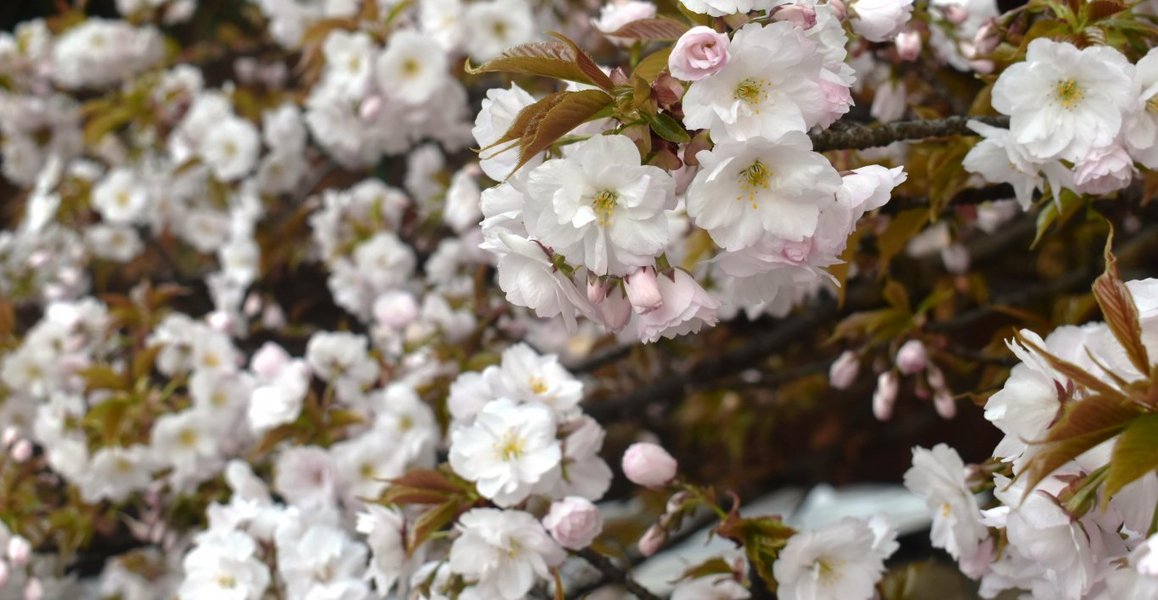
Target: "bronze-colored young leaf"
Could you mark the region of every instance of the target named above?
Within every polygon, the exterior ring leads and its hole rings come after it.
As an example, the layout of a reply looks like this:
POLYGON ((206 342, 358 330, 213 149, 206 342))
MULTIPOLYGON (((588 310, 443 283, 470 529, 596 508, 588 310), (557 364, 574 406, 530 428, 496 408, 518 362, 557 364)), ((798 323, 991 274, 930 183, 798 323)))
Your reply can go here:
POLYGON ((1133 420, 1118 439, 1113 447, 1103 498, 1107 500, 1127 485, 1158 468, 1158 414, 1146 414, 1133 420))
POLYGON ((780 517, 776 516, 749 518, 740 518, 737 510, 733 509, 726 519, 716 529, 716 533, 743 546, 748 559, 766 585, 773 589, 776 582, 771 568, 790 537, 796 533, 794 529, 786 525, 780 517))
POLYGON ((1106 323, 1135 368, 1146 377, 1150 372, 1150 360, 1145 346, 1142 341, 1139 312, 1129 291, 1120 278, 1111 246, 1113 236, 1112 231, 1107 240, 1104 252, 1105 260, 1105 272, 1095 280, 1093 287, 1094 295, 1103 313, 1106 323))
POLYGON ((1021 476, 1028 478, 1026 493, 1030 493, 1038 483, 1062 466, 1094 447, 1122 432, 1134 419, 1143 414, 1141 408, 1136 404, 1123 398, 1099 394, 1064 404, 1059 419, 1048 431, 1045 439, 1034 444, 1039 447, 1021 476))
POLYGON ((78 370, 78 373, 85 381, 87 391, 100 390, 128 391, 131 387, 131 383, 126 379, 125 375, 117 371, 106 365, 95 365, 78 370))
POLYGON ((733 566, 726 560, 719 557, 715 557, 685 569, 681 575, 679 580, 688 580, 713 575, 729 575, 733 573, 733 566))
POLYGON ((609 91, 613 89, 615 84, 611 79, 586 52, 573 41, 560 33, 553 32, 549 34, 559 41, 568 46, 575 57, 575 62, 578 67, 588 78, 591 83, 604 90, 609 91))
POLYGON ((617 30, 606 35, 610 37, 638 40, 653 41, 673 41, 681 37, 690 28, 685 24, 670 18, 658 17, 656 18, 640 19, 626 24, 617 30))
POLYGON ((528 126, 527 131, 520 141, 520 155, 516 170, 524 165, 539 153, 546 150, 563 136, 575 128, 593 117, 613 102, 613 98, 601 90, 584 90, 575 92, 566 92, 548 109, 536 116, 528 126))
POLYGON ((412 554, 434 533, 453 522, 466 508, 458 499, 451 499, 429 510, 417 518, 409 530, 409 534, 406 544, 408 554, 412 554))
POLYGON ((572 45, 558 41, 543 41, 523 44, 510 48, 497 57, 474 68, 467 62, 466 71, 471 74, 492 73, 512 73, 534 75, 559 79, 594 85, 598 85, 578 63, 581 53, 577 53, 572 45))
POLYGON ((507 149, 499 147, 515 142, 526 135, 530 126, 548 110, 558 103, 568 92, 557 92, 548 95, 521 109, 505 134, 493 143, 480 149, 480 154, 486 154, 491 150, 499 149, 500 152, 507 149))

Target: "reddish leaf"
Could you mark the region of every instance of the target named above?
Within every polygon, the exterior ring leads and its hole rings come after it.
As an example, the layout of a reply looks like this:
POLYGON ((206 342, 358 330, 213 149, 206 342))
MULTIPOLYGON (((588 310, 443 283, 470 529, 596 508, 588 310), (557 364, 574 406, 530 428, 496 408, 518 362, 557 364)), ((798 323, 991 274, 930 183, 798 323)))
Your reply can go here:
POLYGON ((1106 322, 1114 336, 1122 346, 1134 367, 1143 375, 1150 375, 1150 362, 1146 348, 1141 340, 1141 329, 1139 313, 1131 295, 1125 284, 1121 281, 1116 264, 1116 259, 1110 250, 1113 237, 1112 231, 1107 240, 1105 250, 1105 272, 1095 280, 1093 288, 1094 295, 1103 313, 1106 322))
POLYGON ((632 73, 632 78, 641 78, 650 84, 655 82, 659 75, 667 69, 672 48, 665 48, 643 58, 635 67, 632 73))
POLYGON ((576 92, 566 92, 552 107, 536 116, 528 126, 527 131, 520 144, 520 160, 515 169, 520 168, 539 153, 547 149, 561 137, 588 120, 612 103, 612 97, 601 90, 585 90, 576 92))
MULTIPOLYGON (((499 56, 477 67, 473 67, 467 62, 466 71, 471 74, 490 73, 516 73, 548 77, 595 85, 599 85, 580 63, 580 57, 585 55, 581 52, 577 52, 575 45, 557 41, 533 42, 516 46, 505 51, 499 56)), ((610 83, 610 79, 604 74, 605 83, 610 83)))
POLYGON ((1048 431, 1045 440, 1034 443, 1040 447, 1021 476, 1028 478, 1026 493, 1030 493, 1041 481, 1059 468, 1090 449, 1122 432, 1136 418, 1143 413, 1136 404, 1118 396, 1096 395, 1077 401, 1072 401, 1063 405, 1060 418, 1048 431))
POLYGON ((456 500, 449 500, 422 514, 408 531, 407 548, 408 554, 412 554, 434 533, 453 522, 467 507, 456 500))
POLYGON ((1024 337, 1019 332, 1014 336, 1022 345, 1038 354, 1055 370, 1076 384, 1101 395, 1123 401, 1125 398, 1122 392, 1107 384, 1103 380, 1080 367, 1056 356, 1024 337))
POLYGON ((626 24, 614 32, 605 34, 609 37, 628 39, 654 41, 669 41, 676 40, 690 29, 686 24, 667 18, 659 17, 633 21, 626 24))
POLYGON ((613 89, 615 85, 611 79, 586 52, 573 41, 559 33, 552 32, 550 35, 558 40, 568 46, 575 57, 575 62, 578 67, 588 78, 591 83, 604 90, 609 91, 613 89))
POLYGON ((106 365, 95 365, 80 370, 78 373, 86 381, 86 390, 90 391, 97 390, 107 390, 126 391, 131 388, 131 384, 126 380, 125 376, 106 365))

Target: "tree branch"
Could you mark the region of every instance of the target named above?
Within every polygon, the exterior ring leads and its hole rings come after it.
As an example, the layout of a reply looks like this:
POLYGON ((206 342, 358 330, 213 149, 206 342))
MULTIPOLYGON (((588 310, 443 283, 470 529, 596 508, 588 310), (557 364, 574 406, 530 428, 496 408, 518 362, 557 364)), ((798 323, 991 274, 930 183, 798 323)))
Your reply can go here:
POLYGON ((659 600, 661 599, 633 579, 628 572, 618 566, 607 557, 587 547, 575 553, 585 560, 602 573, 604 581, 621 585, 640 600, 659 600))
POLYGON ((811 134, 814 150, 818 152, 833 150, 850 149, 857 150, 888 145, 896 141, 915 140, 938 137, 961 135, 978 135, 966 127, 967 121, 976 120, 995 127, 1008 127, 1010 118, 1003 116, 954 116, 943 119, 903 121, 871 126, 863 125, 852 126, 838 131, 829 130, 811 134))

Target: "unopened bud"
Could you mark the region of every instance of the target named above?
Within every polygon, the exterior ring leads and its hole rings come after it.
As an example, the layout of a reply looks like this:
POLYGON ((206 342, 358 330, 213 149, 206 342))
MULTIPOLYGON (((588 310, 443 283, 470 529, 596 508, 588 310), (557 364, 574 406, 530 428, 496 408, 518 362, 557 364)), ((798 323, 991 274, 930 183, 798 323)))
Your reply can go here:
POLYGON ((855 352, 848 350, 843 353, 834 361, 830 367, 829 372, 830 383, 834 388, 842 390, 849 388, 855 381, 859 372, 860 362, 855 352))
POLYGON ((10 568, 8 562, 4 560, 0 559, 0 588, 4 588, 7 583, 10 575, 10 568))
POLYGON ((955 243, 941 250, 942 261, 947 271, 958 276, 968 271, 971 260, 970 254, 967 248, 963 244, 955 243))
POLYGON ((881 421, 886 421, 891 418, 893 409, 897 396, 899 386, 899 382, 896 373, 892 371, 887 371, 879 375, 876 388, 873 395, 873 412, 875 417, 881 421))
POLYGON ((978 30, 973 40, 973 57, 987 56, 994 51, 1000 42, 1001 37, 997 29, 995 20, 991 19, 982 25, 978 30))
POLYGON ((667 534, 666 530, 656 525, 652 525, 644 534, 638 542, 638 547, 641 554, 647 558, 655 554, 667 540, 667 534))
POLYGON ((937 367, 934 365, 929 368, 927 375, 927 381, 930 387, 937 391, 946 389, 946 386, 943 372, 937 367))
POLYGON ((362 102, 359 109, 359 117, 364 121, 373 121, 381 114, 383 107, 383 101, 381 97, 377 95, 369 95, 362 102))
POLYGON ((903 374, 910 375, 917 373, 925 369, 928 363, 928 357, 926 349, 923 343, 918 340, 909 340, 898 350, 895 360, 897 367, 903 374))
POLYGON ((919 57, 922 47, 920 34, 915 31, 909 30, 899 33, 894 41, 899 56, 902 61, 914 61, 919 57))
POLYGON ((782 6, 774 12, 772 16, 774 20, 790 22, 798 26, 802 29, 807 30, 815 26, 817 18, 814 7, 799 4, 782 6))
POLYGON ((829 0, 828 5, 833 9, 837 19, 843 20, 847 14, 847 9, 843 0, 829 0))
POLYGON ((43 600, 44 594, 43 585, 39 579, 34 577, 28 580, 23 591, 23 600, 43 600))
POLYGON ((626 451, 622 460, 623 471, 630 481, 639 485, 652 488, 658 488, 665 485, 675 478, 678 465, 677 461, 664 448, 654 443, 640 442, 631 445, 626 451))
POLYGON ((12 460, 18 464, 26 462, 32 456, 33 448, 32 444, 28 439, 24 438, 16 441, 12 446, 9 454, 12 460))
POLYGON ((628 324, 632 315, 632 305, 621 290, 617 289, 612 293, 608 294, 601 303, 597 305, 599 316, 605 328, 612 332, 618 333, 628 324))
POLYGON ((607 295, 607 285, 596 277, 589 277, 587 283, 587 297, 589 302, 596 305, 602 304, 607 295))
POLYGON ((7 555, 12 564, 16 566, 23 566, 29 562, 31 555, 31 546, 28 540, 21 536, 17 535, 9 539, 7 549, 7 555))
POLYGON ((625 288, 628 299, 637 314, 647 314, 663 306, 663 298, 658 286, 656 271, 649 267, 644 267, 625 278, 625 288))
POLYGON ((939 416, 946 420, 953 419, 956 415, 956 401, 952 394, 945 390, 939 390, 934 395, 933 401, 935 409, 939 416))
POLYGON ((969 18, 969 14, 967 10, 961 6, 953 4, 955 5, 947 5, 942 7, 942 12, 946 20, 954 24, 958 25, 964 22, 969 18))

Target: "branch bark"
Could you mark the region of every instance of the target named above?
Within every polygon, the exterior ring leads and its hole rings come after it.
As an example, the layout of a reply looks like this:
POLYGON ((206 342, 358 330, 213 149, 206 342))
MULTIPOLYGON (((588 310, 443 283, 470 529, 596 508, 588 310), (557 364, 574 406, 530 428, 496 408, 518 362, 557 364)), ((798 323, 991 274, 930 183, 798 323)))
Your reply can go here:
POLYGON ((1010 118, 1003 116, 952 116, 944 119, 901 121, 880 125, 858 125, 840 130, 829 130, 811 134, 814 150, 818 152, 847 149, 856 150, 885 146, 898 141, 913 140, 960 135, 977 135, 965 125, 969 120, 976 120, 995 127, 1008 127, 1010 118))
POLYGON ((660 600, 660 598, 634 580, 627 571, 619 567, 609 558, 587 547, 575 553, 585 560, 602 573, 604 582, 622 585, 626 590, 641 600, 660 600))

